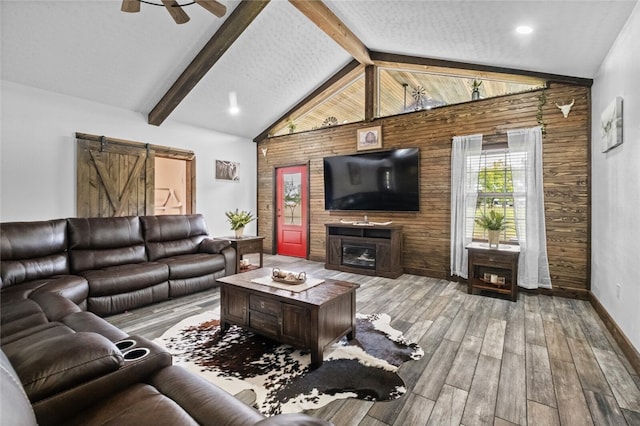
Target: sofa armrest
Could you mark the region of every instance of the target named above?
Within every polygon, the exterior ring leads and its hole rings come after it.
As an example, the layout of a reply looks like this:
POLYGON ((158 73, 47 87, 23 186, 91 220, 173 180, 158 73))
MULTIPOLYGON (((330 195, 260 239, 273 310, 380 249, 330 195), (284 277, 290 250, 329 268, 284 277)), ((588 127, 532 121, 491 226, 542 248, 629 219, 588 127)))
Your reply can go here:
POLYGON ((224 425, 250 425, 262 420, 264 416, 254 409, 217 386, 190 372, 179 366, 171 366, 161 370, 152 377, 149 383, 155 387, 163 394, 177 403, 192 417, 200 424, 214 424, 216 419, 220 420, 224 419, 224 425))
POLYGON ((333 426, 333 423, 328 421, 312 417, 308 415, 300 413, 290 413, 286 414, 282 414, 269 417, 255 424, 255 426, 284 426, 288 425, 297 426, 333 426))
POLYGON ((171 365, 171 354, 158 345, 141 336, 128 336, 125 340, 114 343, 116 347, 121 348, 124 360, 124 364, 115 371, 100 376, 59 393, 33 403, 33 407, 40 426, 55 426, 66 423, 78 412, 86 409, 137 383, 143 382, 156 372, 171 365), (129 357, 141 348, 146 348, 149 352, 141 358, 129 357), (133 342, 133 346, 124 345, 133 342))
POLYGON ((73 387, 99 376, 105 375, 118 369, 124 362, 122 354, 114 344, 100 334, 80 332, 78 333, 52 337, 24 347, 12 354, 10 360, 22 382, 29 399, 33 402, 73 387))
POLYGON ((40 305, 41 308, 47 317, 49 321, 58 321, 70 314, 82 311, 73 301, 59 294, 51 292, 42 292, 38 293, 32 294, 30 298, 40 305))
POLYGON ((66 316, 59 321, 76 332, 90 332, 99 334, 114 342, 125 338, 127 334, 107 321, 88 311, 81 311, 66 316))
POLYGON ((200 242, 199 247, 199 252, 206 253, 215 254, 219 254, 222 250, 231 245, 230 241, 222 239, 217 239, 205 238, 200 242))
POLYGON ((236 250, 230 246, 226 248, 221 252, 225 259, 225 275, 232 275, 237 273, 236 268, 236 257, 237 255, 236 250))

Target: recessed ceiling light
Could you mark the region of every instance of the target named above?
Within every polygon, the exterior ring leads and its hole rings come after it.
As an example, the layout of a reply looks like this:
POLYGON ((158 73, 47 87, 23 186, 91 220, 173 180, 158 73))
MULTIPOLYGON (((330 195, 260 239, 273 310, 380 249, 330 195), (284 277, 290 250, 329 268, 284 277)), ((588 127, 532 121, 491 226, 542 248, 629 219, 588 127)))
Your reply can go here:
POLYGON ((230 92, 229 95, 229 102, 230 106, 229 109, 229 113, 232 115, 237 115, 240 111, 237 100, 237 96, 236 92, 230 92))
POLYGON ((533 28, 527 25, 521 25, 516 28, 516 32, 519 34, 530 34, 533 32, 533 28))

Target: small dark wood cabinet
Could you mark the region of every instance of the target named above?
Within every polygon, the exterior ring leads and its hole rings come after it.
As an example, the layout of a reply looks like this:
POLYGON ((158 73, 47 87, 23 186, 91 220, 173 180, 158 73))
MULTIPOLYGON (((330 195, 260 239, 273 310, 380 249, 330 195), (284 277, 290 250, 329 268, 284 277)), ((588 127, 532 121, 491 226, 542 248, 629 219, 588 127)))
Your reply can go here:
POLYGON ((473 242, 466 247, 468 251, 468 293, 472 294, 474 289, 489 291, 509 295, 512 302, 517 300, 517 289, 518 264, 520 249, 519 245, 511 245, 503 244, 496 248, 490 248, 488 243, 473 242))
POLYGON ((386 225, 356 225, 337 223, 339 224, 326 224, 326 255, 325 268, 353 273, 391 278, 396 278, 403 274, 402 259, 402 226, 386 225))
POLYGON ((232 237, 218 237, 215 239, 222 239, 230 241, 232 246, 236 251, 236 268, 235 273, 261 268, 263 265, 263 243, 264 237, 260 236, 245 236, 240 238, 232 237), (241 262, 244 254, 250 254, 253 253, 259 253, 259 265, 253 265, 246 269, 241 268, 241 262))

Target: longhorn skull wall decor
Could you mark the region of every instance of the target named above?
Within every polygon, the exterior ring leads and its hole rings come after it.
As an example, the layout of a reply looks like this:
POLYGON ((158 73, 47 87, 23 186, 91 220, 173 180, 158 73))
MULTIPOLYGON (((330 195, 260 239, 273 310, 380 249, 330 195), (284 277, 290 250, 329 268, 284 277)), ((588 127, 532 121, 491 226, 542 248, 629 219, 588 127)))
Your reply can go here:
POLYGON ((559 106, 556 102, 556 105, 561 111, 565 119, 566 118, 567 118, 569 114, 571 109, 575 102, 575 100, 574 98, 570 104, 560 105, 559 106))

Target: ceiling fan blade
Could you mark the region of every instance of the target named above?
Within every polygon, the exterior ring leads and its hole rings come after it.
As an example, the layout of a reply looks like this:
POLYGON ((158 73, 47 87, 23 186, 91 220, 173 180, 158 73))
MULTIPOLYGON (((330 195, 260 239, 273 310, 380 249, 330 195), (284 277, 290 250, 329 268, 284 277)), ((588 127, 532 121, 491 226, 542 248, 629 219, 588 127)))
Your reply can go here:
POLYGON ((196 3, 204 8, 208 11, 220 18, 226 14, 226 6, 216 0, 195 0, 196 3))
POLYGON ((122 2, 121 11, 124 12, 132 13, 136 13, 140 11, 140 2, 137 0, 123 0, 122 2))
POLYGON ((175 0, 162 0, 163 4, 169 13, 177 24, 182 24, 188 22, 190 18, 189 17, 175 0))

